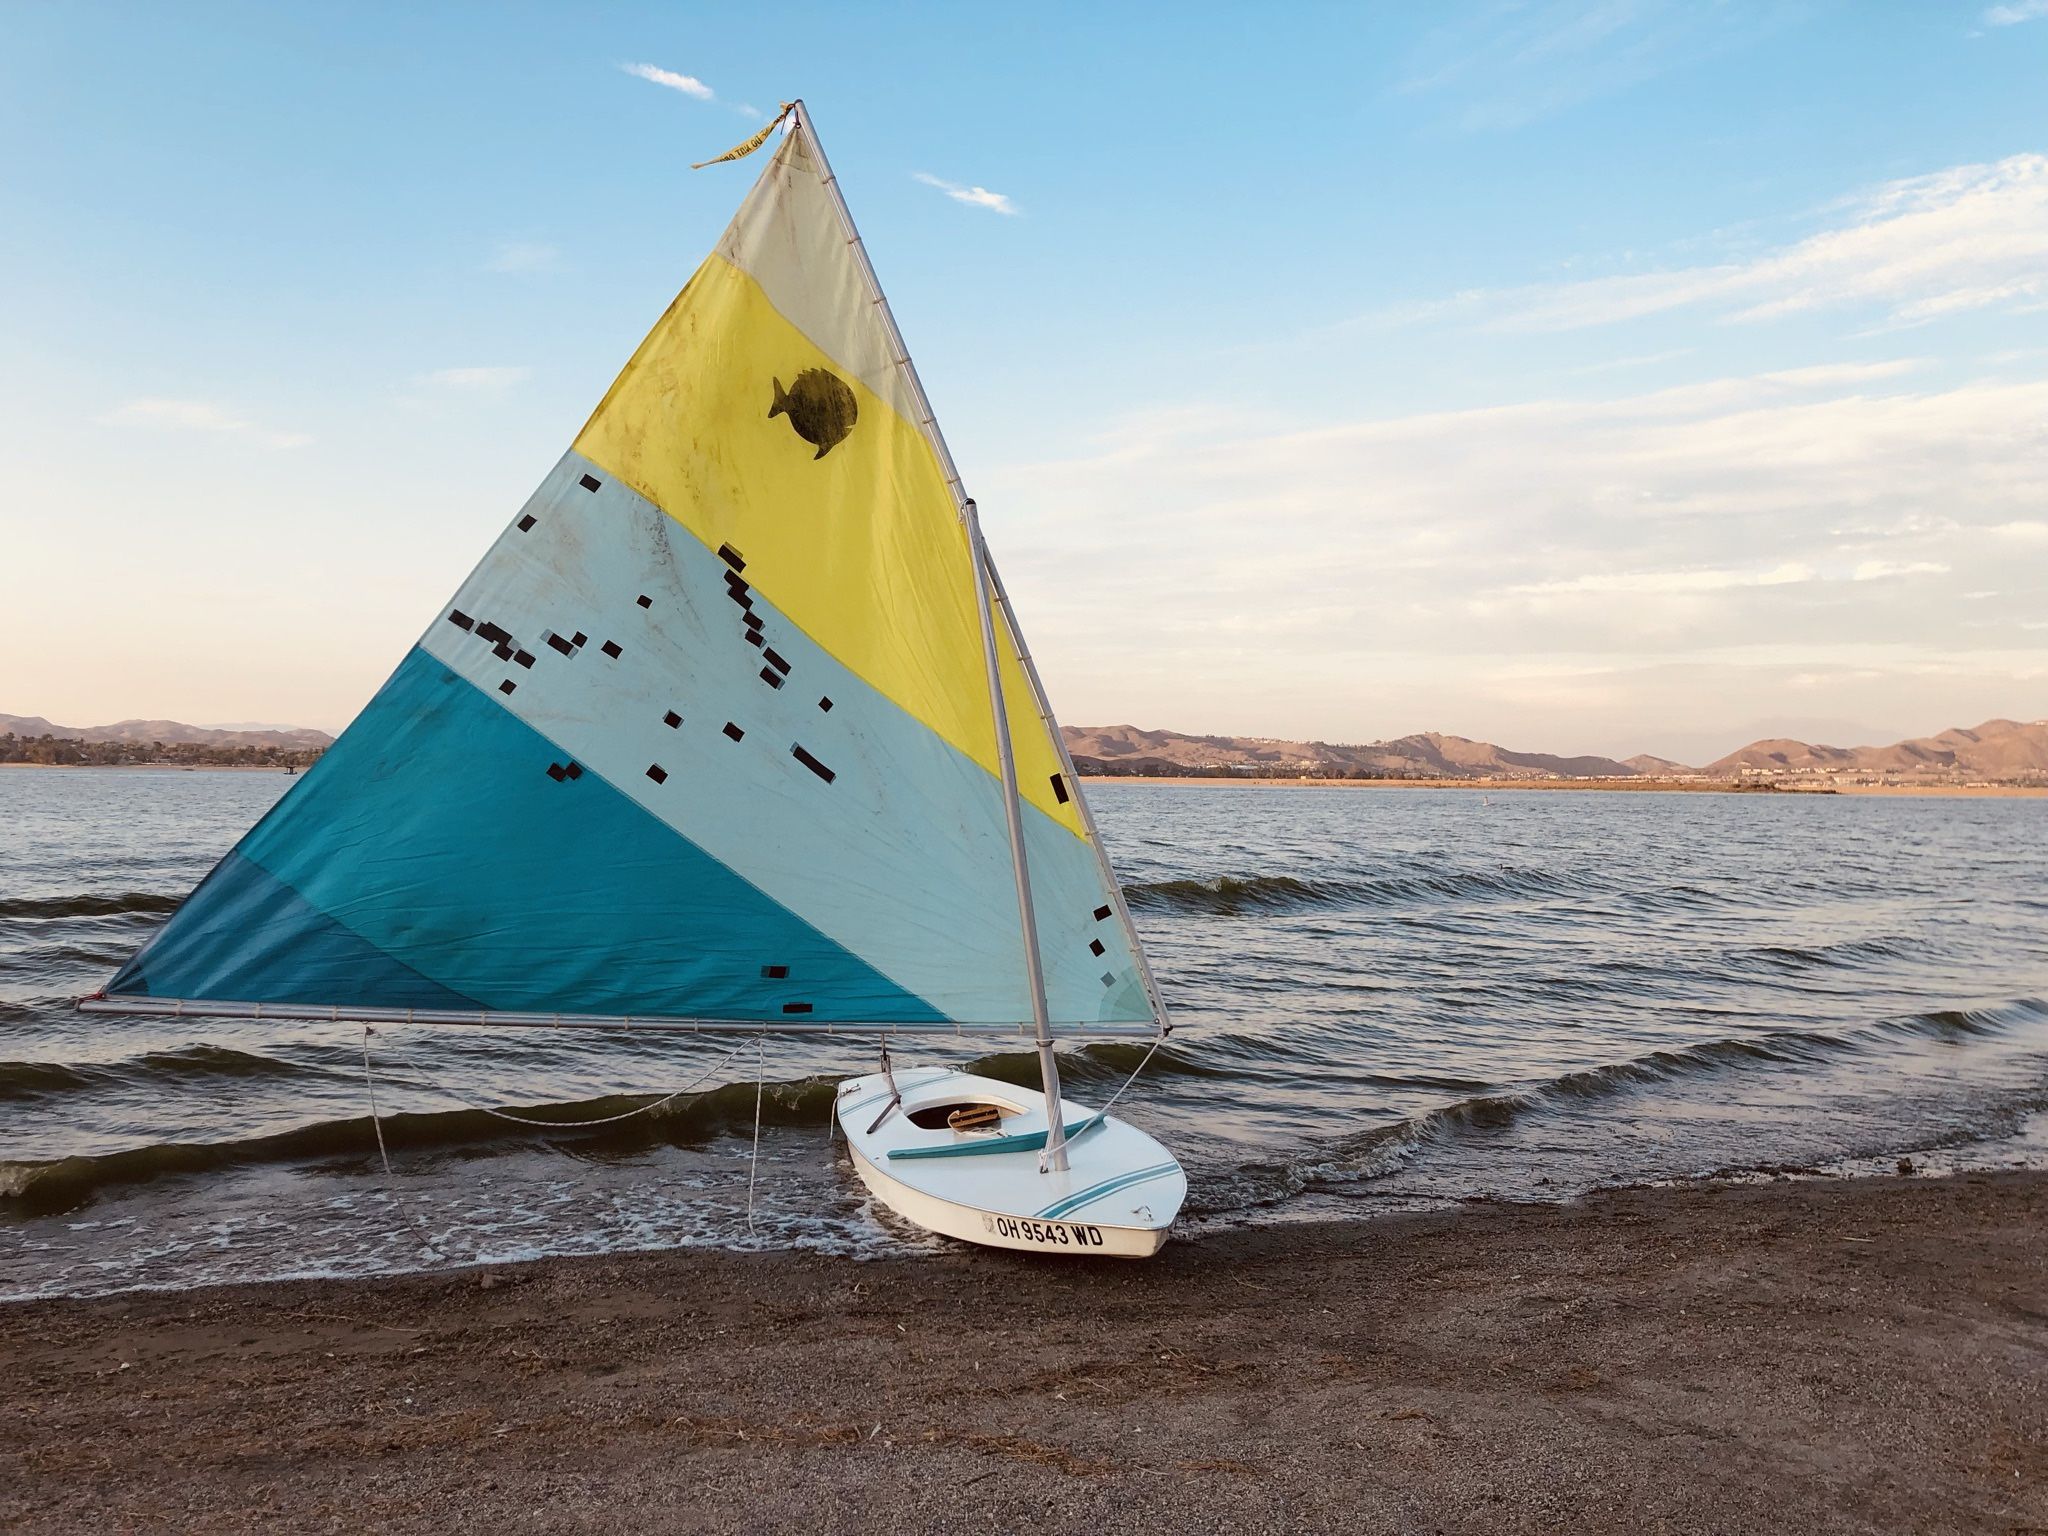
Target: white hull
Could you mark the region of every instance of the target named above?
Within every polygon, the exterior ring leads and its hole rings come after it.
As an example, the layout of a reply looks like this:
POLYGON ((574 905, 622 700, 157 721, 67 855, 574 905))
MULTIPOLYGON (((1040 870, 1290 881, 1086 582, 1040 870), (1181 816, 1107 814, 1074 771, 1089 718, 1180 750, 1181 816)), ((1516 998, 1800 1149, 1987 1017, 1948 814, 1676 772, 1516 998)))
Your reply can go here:
POLYGON ((943 1068, 900 1072, 902 1104, 876 1125, 890 1090, 878 1074, 842 1082, 835 1110, 857 1170, 873 1197, 900 1216, 932 1232, 985 1246, 1038 1253, 1148 1258, 1164 1244, 1186 1193, 1185 1175, 1169 1152, 1153 1138, 1112 1116, 1095 1125, 1096 1111, 1067 1099, 1061 1108, 1071 1140, 1067 1171, 1040 1173, 1038 1144, 1048 1124, 1042 1093, 943 1068), (997 1104, 1005 1116, 999 1132, 963 1132, 917 1124, 913 1116, 935 1117, 946 1106, 960 1103, 997 1104))

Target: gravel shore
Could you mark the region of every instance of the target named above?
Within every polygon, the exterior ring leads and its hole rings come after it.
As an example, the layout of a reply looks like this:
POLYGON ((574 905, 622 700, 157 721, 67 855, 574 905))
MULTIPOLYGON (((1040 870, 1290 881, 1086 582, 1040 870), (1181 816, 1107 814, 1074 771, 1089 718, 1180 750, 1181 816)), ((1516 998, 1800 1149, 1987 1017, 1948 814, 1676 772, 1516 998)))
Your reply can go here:
POLYGON ((0 1525, 16 1530, 619 1531, 1430 1531, 2048 1531, 2048 1174, 2012 1173, 1856 1181, 1805 1180, 1622 1191, 1563 1206, 1474 1204, 1446 1213, 1240 1230, 1174 1244, 1150 1263, 1042 1260, 965 1250, 935 1259, 864 1263, 810 1256, 677 1252, 355 1281, 298 1282, 0 1306, 0 1525))

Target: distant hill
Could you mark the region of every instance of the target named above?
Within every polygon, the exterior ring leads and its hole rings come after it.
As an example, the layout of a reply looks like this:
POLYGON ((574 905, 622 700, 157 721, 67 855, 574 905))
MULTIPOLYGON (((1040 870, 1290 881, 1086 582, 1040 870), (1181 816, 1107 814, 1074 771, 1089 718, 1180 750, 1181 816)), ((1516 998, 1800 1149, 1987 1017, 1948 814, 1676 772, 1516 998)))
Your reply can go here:
POLYGON ((1712 776, 1736 776, 1746 773, 1805 774, 1823 773, 2001 780, 2048 778, 2048 719, 2025 722, 1994 718, 1972 729, 1952 728, 1935 735, 1882 746, 1834 747, 1784 739, 1759 740, 1706 766, 1703 771, 1712 776))
POLYGON ((1689 776, 1698 774, 1700 770, 1675 761, 1650 754, 1639 754, 1624 760, 1625 764, 1640 774, 1650 776, 1689 776))
POLYGON ((313 752, 332 744, 333 737, 317 730, 285 727, 245 730, 198 726, 167 720, 126 720, 107 725, 87 727, 60 726, 42 717, 22 717, 0 714, 0 734, 32 739, 47 737, 97 743, 189 745, 226 748, 249 747, 271 747, 313 752))
POLYGON ((1690 771, 1673 764, 1673 770, 1640 768, 1611 758, 1518 752, 1484 742, 1430 732, 1378 743, 1352 744, 1224 736, 1198 736, 1121 726, 1062 728, 1077 771, 1142 775, 1199 772, 1286 776, 1302 774, 1404 778, 1630 778, 1647 772, 1690 771))
POLYGON ((1594 755, 1570 756, 1514 751, 1495 744, 1431 732, 1365 744, 1186 734, 1124 725, 1062 729, 1079 772, 1143 775, 1301 776, 1460 779, 1545 778, 1555 779, 1703 777, 1709 779, 1747 779, 1815 775, 1936 782, 2048 782, 2048 719, 2025 723, 2001 719, 1890 745, 1843 748, 1784 739, 1759 740, 1699 769, 1648 753, 1620 760, 1594 755))

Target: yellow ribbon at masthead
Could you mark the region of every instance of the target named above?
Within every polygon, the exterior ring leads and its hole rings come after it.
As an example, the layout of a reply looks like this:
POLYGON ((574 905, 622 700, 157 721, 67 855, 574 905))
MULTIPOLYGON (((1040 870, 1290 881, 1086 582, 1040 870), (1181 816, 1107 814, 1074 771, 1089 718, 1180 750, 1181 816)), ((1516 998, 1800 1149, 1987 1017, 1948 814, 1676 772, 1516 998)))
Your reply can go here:
POLYGON ((756 133, 724 153, 704 162, 694 163, 691 168, 698 169, 714 164, 742 159, 756 151, 793 110, 796 103, 785 102, 776 116, 756 133))

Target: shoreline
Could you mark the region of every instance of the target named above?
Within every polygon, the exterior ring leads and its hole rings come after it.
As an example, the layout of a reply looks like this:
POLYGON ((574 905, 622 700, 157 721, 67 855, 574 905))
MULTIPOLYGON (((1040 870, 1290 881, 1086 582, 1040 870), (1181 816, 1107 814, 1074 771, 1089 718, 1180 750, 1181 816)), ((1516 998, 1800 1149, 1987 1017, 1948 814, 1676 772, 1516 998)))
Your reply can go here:
POLYGON ((680 1250, 356 1280, 296 1281, 1 1305, 0 1527, 61 1531, 145 1526, 470 1530, 760 1529, 795 1520, 823 1529, 1157 1531, 1696 1529, 1706 1507, 1717 1531, 2003 1530, 2048 1526, 2048 1242, 2048 1172, 1620 1189, 1558 1207, 1471 1202, 1451 1211, 1232 1229, 1171 1245, 1154 1261, 1048 1261, 963 1248, 934 1258, 861 1262, 806 1254, 680 1250))
POLYGON ((1991 784, 1983 785, 1902 784, 1789 786, 1772 788, 1729 780, 1697 781, 1602 779, 1506 779, 1486 780, 1444 778, 1368 779, 1079 774, 1080 785, 1154 785, 1185 788, 1222 787, 1357 790, 1448 789, 1483 792, 1503 792, 1527 790, 1650 793, 1716 793, 1768 797, 1810 795, 1959 798, 2048 798, 2048 785, 1991 784))
MULTIPOLYGON (((1771 796, 1814 795, 1943 798, 2048 798, 2048 785, 2016 784, 1876 784, 1767 785, 1728 780, 1698 781, 1610 779, 1469 779, 1447 778, 1362 779, 1288 777, 1078 774, 1080 785, 1145 785, 1184 788, 1208 787, 1371 790, 1444 789, 1485 792, 1540 790, 1645 793, 1709 793, 1771 796)), ((264 764, 179 764, 175 763, 63 764, 0 762, 0 770, 155 772, 168 773, 215 772, 287 774, 284 766, 264 764)), ((306 768, 293 768, 292 774, 303 775, 306 768)))

